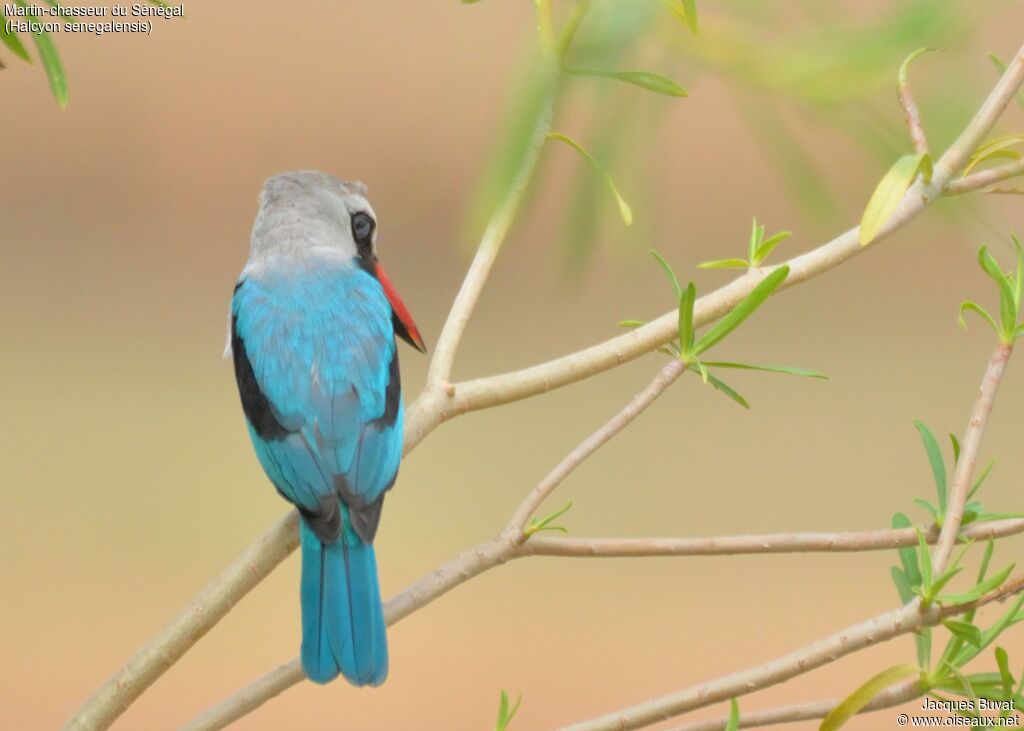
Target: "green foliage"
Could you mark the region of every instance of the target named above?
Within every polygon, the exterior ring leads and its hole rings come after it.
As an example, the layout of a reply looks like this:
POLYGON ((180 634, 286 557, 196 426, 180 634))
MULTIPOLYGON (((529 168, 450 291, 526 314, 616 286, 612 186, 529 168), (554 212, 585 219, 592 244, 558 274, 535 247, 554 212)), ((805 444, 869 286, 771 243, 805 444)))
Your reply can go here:
MULTIPOLYGON (((51 91, 60 108, 64 109, 68 102, 68 84, 65 70, 56 47, 49 33, 41 28, 31 33, 38 55, 48 79, 51 91)), ((6 28, 7 18, 0 7, 0 40, 14 55, 31 64, 32 59, 16 33, 8 32, 6 28)), ((18 17, 23 20, 41 23, 45 18, 38 16, 18 17)), ((151 4, 166 7, 166 3, 161 0, 148 0, 151 4)), ((15 4, 22 8, 28 7, 25 0, 14 0, 15 4)), ((52 7, 59 7, 57 0, 44 0, 52 7)), ((66 16, 57 16, 57 22, 64 22, 66 16)))
POLYGON ((737 731, 740 727, 740 715, 738 701, 733 697, 730 701, 730 711, 727 723, 723 731, 737 731))
POLYGON ((651 72, 639 71, 611 71, 565 68, 565 72, 572 75, 610 78, 626 82, 656 93, 669 96, 684 97, 688 95, 687 91, 672 80, 651 72))
POLYGON ((568 136, 560 133, 551 132, 547 134, 548 139, 558 140, 567 144, 576 150, 586 161, 590 163, 603 178, 608 188, 613 195, 617 203, 620 216, 626 226, 631 226, 633 218, 632 210, 620 193, 611 176, 601 164, 580 144, 568 136))
POLYGON ((572 507, 572 502, 568 502, 565 506, 554 513, 542 519, 534 518, 524 530, 524 535, 527 539, 538 532, 547 531, 551 531, 567 533, 568 529, 563 526, 554 524, 554 521, 568 512, 572 507))
POLYGON ((907 56, 902 63, 899 69, 897 77, 897 82, 901 87, 908 83, 907 75, 910 65, 919 57, 925 53, 938 50, 932 47, 923 47, 916 50, 907 56))
POLYGON ((930 182, 932 171, 931 157, 925 152, 903 156, 896 161, 879 183, 874 191, 862 216, 859 235, 861 245, 866 245, 873 241, 895 211, 906 192, 919 174, 925 182, 930 182))
MULTIPOLYGON (((511 723, 518 711, 522 700, 521 695, 517 697, 515 704, 510 707, 509 697, 506 691, 502 689, 500 699, 497 721, 493 731, 509 731, 509 724, 511 723)), ((478 0, 468 0, 474 2, 478 0)))
MULTIPOLYGON (((696 337, 694 325, 694 308, 696 300, 696 288, 692 281, 683 287, 668 262, 656 251, 651 250, 651 254, 665 273, 673 288, 678 304, 678 335, 674 342, 662 347, 660 351, 684 361, 690 370, 699 374, 702 380, 744 408, 749 408, 749 402, 734 389, 710 371, 710 367, 718 368, 751 370, 823 379, 827 379, 826 375, 807 369, 788 366, 748 364, 728 361, 703 361, 699 356, 722 340, 749 318, 783 282, 790 271, 786 265, 777 268, 764 277, 744 299, 699 338, 696 337)), ((625 320, 618 324, 627 327, 640 327, 646 323, 639 320, 625 320)))
POLYGON ((963 314, 968 310, 977 314, 992 327, 1002 343, 1011 344, 1024 333, 1024 325, 1020 324, 1022 292, 1024 294, 1024 248, 1016 235, 1010 235, 1016 251, 1016 269, 1005 273, 985 246, 980 247, 978 259, 980 268, 995 282, 999 293, 1000 306, 998 323, 988 311, 973 301, 966 301, 961 304, 958 322, 961 328, 967 329, 963 314))
MULTIPOLYGON (((1004 74, 1007 68, 1006 65, 998 55, 990 52, 989 57, 1000 74, 1004 74)), ((1019 106, 1024 110, 1024 90, 1018 89, 1014 96, 1019 106)))
POLYGON ((968 175, 974 168, 982 163, 1002 159, 1010 159, 1017 160, 1021 159, 1021 154, 1013 148, 1024 142, 1024 134, 1014 134, 1002 137, 979 146, 972 154, 962 175, 968 175))
POLYGON ((888 668, 875 675, 854 691, 829 712, 822 722, 819 731, 834 731, 842 726, 862 709, 877 695, 888 687, 919 673, 918 668, 912 665, 902 664, 888 668))
POLYGON ((735 268, 753 268, 760 267, 769 254, 784 240, 790 236, 792 232, 786 231, 778 232, 765 239, 765 229, 764 225, 758 226, 757 219, 754 217, 748 247, 748 259, 735 258, 709 261, 699 264, 697 268, 706 269, 735 268))

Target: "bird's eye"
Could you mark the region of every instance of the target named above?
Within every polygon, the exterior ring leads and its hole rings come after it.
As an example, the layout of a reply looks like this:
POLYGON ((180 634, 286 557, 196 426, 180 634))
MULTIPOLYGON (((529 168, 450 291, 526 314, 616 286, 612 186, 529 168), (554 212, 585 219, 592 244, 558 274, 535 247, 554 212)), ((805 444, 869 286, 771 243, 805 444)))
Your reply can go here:
POLYGON ((358 212, 352 216, 352 231, 356 244, 361 248, 370 246, 375 225, 374 221, 369 215, 364 212, 358 212))

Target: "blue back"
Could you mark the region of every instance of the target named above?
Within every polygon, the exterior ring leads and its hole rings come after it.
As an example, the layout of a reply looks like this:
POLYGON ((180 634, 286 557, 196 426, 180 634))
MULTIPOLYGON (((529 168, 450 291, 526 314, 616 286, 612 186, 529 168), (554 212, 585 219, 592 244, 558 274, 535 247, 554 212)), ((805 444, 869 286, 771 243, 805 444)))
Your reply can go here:
MULTIPOLYGON (((339 494, 354 511, 373 503, 393 484, 401 458, 403 412, 400 394, 391 307, 378 280, 357 266, 340 266, 336 261, 305 262, 297 271, 250 274, 242 279, 232 300, 234 347, 243 346, 257 384, 282 432, 261 434, 250 418, 249 428, 260 462, 280 493, 303 511, 314 514, 332 510, 333 497, 339 494)), ((374 518, 369 535, 362 535, 369 542, 377 525, 374 518)), ((348 536, 346 544, 354 538, 350 530, 336 532, 348 536)))

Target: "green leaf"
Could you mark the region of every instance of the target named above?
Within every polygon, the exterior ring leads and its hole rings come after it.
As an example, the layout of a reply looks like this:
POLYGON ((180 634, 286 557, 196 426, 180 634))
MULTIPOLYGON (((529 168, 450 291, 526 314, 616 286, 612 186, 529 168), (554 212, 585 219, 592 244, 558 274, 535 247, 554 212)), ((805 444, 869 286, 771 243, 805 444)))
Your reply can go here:
POLYGON ((925 53, 938 50, 937 48, 929 47, 923 47, 914 51, 906 57, 899 68, 898 77, 898 83, 901 87, 907 83, 907 74, 910 64, 920 56, 925 53))
POLYGON ((926 592, 930 590, 932 583, 932 571, 933 567, 930 553, 922 532, 917 528, 918 546, 917 555, 920 568, 921 581, 922 589, 926 592))
POLYGON ((568 512, 572 507, 572 502, 568 502, 564 507, 542 519, 534 518, 527 527, 522 531, 527 539, 536 533, 544 531, 554 531, 567 533, 568 529, 563 526, 553 524, 554 521, 568 512))
POLYGON ((737 731, 740 727, 740 719, 739 706, 736 699, 732 698, 730 701, 730 711, 728 721, 723 731, 737 731))
POLYGON ((788 265, 782 265, 763 278, 746 298, 712 327, 696 344, 693 350, 694 354, 698 355, 714 345, 734 330, 760 307, 773 291, 779 287, 789 274, 789 269, 788 265))
POLYGON ((947 501, 947 488, 946 473, 940 449, 932 432, 920 421, 915 419, 913 423, 919 432, 928 457, 937 491, 939 510, 944 513, 947 501))
POLYGON ((735 362, 726 362, 720 361, 710 362, 706 361, 705 364, 710 367, 740 369, 779 373, 826 380, 829 380, 827 375, 817 371, 797 367, 774 365, 752 364, 747 364, 735 362))
POLYGON ((984 469, 967 495, 967 499, 971 499, 974 495, 982 485, 987 478, 995 463, 995 459, 992 459, 984 469))
POLYGON ((960 604, 975 601, 989 591, 1002 584, 1013 570, 1015 564, 1011 564, 991 577, 977 584, 970 590, 961 594, 947 595, 939 597, 939 601, 944 604, 960 604))
POLYGON ((981 630, 976 626, 969 622, 951 619, 941 623, 955 636, 974 647, 980 647, 983 641, 981 630))
MULTIPOLYGON (((1007 67, 997 54, 993 53, 989 53, 989 57, 1001 74, 1005 74, 1007 67)), ((1015 95, 1015 98, 1019 106, 1024 110, 1024 91, 1018 89, 1015 95)))
POLYGON ((954 458, 954 465, 959 462, 960 450, 960 444, 958 438, 952 433, 950 433, 949 436, 951 442, 954 458))
POLYGON ((928 595, 929 599, 934 599, 939 593, 949 582, 953 578, 962 570, 962 567, 956 567, 946 571, 932 583, 928 590, 928 595))
POLYGON ((629 319, 618 322, 618 327, 636 328, 641 327, 647 324, 645 321, 639 320, 633 320, 629 319))
POLYGON ((680 353, 685 355, 693 351, 695 338, 694 325, 695 285, 691 280, 680 297, 678 315, 678 321, 680 353))
POLYGON ((591 69, 583 69, 565 68, 566 73, 578 76, 609 78, 629 83, 653 92, 669 96, 680 97, 688 97, 688 92, 682 87, 668 78, 651 72, 641 71, 610 71, 591 69))
POLYGON ((696 0, 665 0, 665 4, 677 18, 684 22, 693 34, 698 34, 698 25, 696 4, 696 0))
POLYGON ((652 249, 650 252, 667 276, 672 284, 677 300, 683 296, 683 291, 673 270, 669 264, 660 253, 652 249))
POLYGON ((633 217, 631 209, 619 192, 613 180, 607 171, 579 143, 566 135, 549 131, 546 138, 560 141, 572 147, 600 173, 617 202, 620 216, 626 226, 631 226, 633 217))
POLYGON ((1024 601, 1024 596, 1020 596, 1014 603, 997 621, 993 626, 983 632, 982 639, 982 645, 979 649, 969 646, 962 648, 953 660, 953 665, 961 667, 974 658, 1002 633, 1006 629, 1024 618, 1018 614, 1024 601))
POLYGON ((27 51, 16 34, 7 31, 6 24, 6 18, 0 13, 0 41, 12 51, 17 56, 27 62, 31 63, 31 59, 27 51))
POLYGON ((515 717, 519 709, 522 699, 521 695, 517 697, 515 704, 510 709, 508 693, 502 689, 499 706, 499 710, 497 722, 493 731, 508 731, 508 726, 515 717))
POLYGON ((756 248, 753 257, 752 266, 759 266, 782 241, 791 236, 791 232, 787 231, 783 231, 775 234, 764 241, 756 248))
POLYGON ((707 374, 707 381, 716 389, 744 408, 750 409, 750 406, 746 399, 733 389, 722 381, 709 372, 707 374))
POLYGON ((703 383, 709 383, 710 373, 701 361, 694 358, 689 361, 689 366, 697 368, 703 383))
MULTIPOLYGON (((922 580, 916 556, 916 548, 909 546, 896 549, 902 565, 902 572, 907 582, 908 591, 904 594, 901 590, 900 597, 904 604, 910 601, 912 595, 910 589, 922 585, 922 580)), ((908 517, 900 512, 893 515, 891 524, 894 529, 902 529, 911 528, 912 524, 908 517)))
MULTIPOLYGON (((61 109, 66 108, 68 100, 68 90, 66 76, 58 53, 55 46, 47 32, 41 30, 32 36, 49 81, 52 93, 61 109)), ((15 0, 20 7, 26 7, 25 0, 15 0)))
POLYGON ((823 720, 820 727, 820 731, 834 731, 843 725, 882 691, 894 684, 918 674, 919 670, 915 666, 907 664, 892 666, 874 676, 858 688, 834 708, 823 720))
POLYGON ((879 183, 871 197, 861 219, 859 236, 861 245, 866 245, 873 241, 895 211, 903 197, 919 173, 930 169, 930 158, 925 163, 926 153, 906 155, 897 160, 879 183))
POLYGON ((748 268, 750 265, 748 261, 744 259, 734 258, 730 259, 712 260, 698 264, 698 269, 711 269, 734 268, 748 268))
POLYGON ((1000 329, 994 319, 983 307, 972 301, 964 301, 960 306, 958 321, 959 326, 966 331, 967 325, 964 316, 964 311, 972 311, 979 315, 984 320, 989 323, 995 333, 1000 336, 1000 329))
POLYGON ((1004 342, 1012 341, 1012 333, 1017 323, 1017 310, 1014 298, 1014 293, 1008 277, 988 251, 987 246, 982 246, 979 251, 979 263, 982 268, 997 285, 1000 293, 1000 305, 1001 327, 998 331, 1004 342))
POLYGON ((1021 155, 1012 148, 1024 142, 1024 135, 1015 134, 1002 137, 979 146, 970 157, 962 175, 966 176, 977 166, 984 162, 1002 158, 1020 159, 1021 155))
POLYGON ((763 239, 765 230, 763 225, 759 226, 755 216, 752 220, 752 228, 749 240, 748 249, 748 257, 752 264, 755 253, 757 248, 763 239))
POLYGON ((1003 698, 1010 699, 1013 694, 1014 679, 1009 669, 1008 658, 1007 652, 1004 648, 997 646, 994 651, 995 657, 999 671, 1003 692, 1003 698))
POLYGON ((929 502, 921 498, 914 498, 913 502, 926 510, 932 517, 934 521, 938 523, 941 516, 941 512, 929 502))

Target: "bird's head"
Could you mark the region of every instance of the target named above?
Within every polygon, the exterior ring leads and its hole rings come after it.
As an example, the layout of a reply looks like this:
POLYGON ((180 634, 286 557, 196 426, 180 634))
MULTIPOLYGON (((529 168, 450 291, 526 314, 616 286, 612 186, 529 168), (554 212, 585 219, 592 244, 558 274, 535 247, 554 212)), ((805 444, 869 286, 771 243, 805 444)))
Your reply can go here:
POLYGON ((379 281, 392 309, 395 333, 421 352, 427 352, 422 338, 409 312, 378 260, 376 216, 366 197, 367 187, 359 182, 345 182, 325 173, 314 171, 296 171, 275 175, 267 180, 260 197, 260 208, 253 229, 251 259, 275 256, 301 258, 307 254, 317 252, 339 258, 361 268, 379 281))

